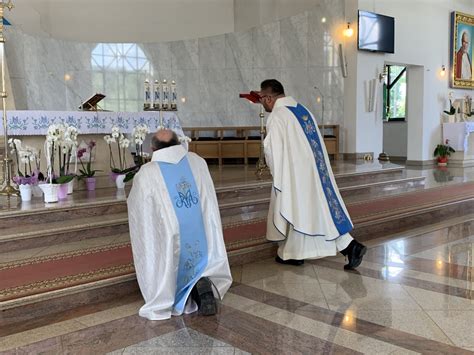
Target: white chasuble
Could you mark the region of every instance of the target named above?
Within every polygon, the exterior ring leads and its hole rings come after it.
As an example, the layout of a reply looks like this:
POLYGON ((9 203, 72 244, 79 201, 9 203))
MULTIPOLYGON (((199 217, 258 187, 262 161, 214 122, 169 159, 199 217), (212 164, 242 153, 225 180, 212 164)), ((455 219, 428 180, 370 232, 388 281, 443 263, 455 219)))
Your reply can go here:
POLYGON ((139 312, 140 316, 153 320, 167 319, 174 315, 197 311, 196 305, 189 297, 192 288, 201 277, 209 277, 214 286, 215 297, 222 298, 231 285, 232 281, 225 248, 219 211, 214 186, 205 161, 193 153, 189 153, 179 145, 155 151, 151 162, 143 165, 134 179, 132 189, 127 200, 131 241, 137 278, 145 303, 139 312))
POLYGON ((352 239, 349 234, 353 227, 349 214, 338 190, 324 143, 314 118, 306 108, 289 96, 277 100, 267 122, 267 135, 264 142, 266 159, 273 177, 273 186, 267 225, 267 239, 274 241, 282 241, 278 253, 282 259, 302 259, 323 257, 336 254, 337 249, 342 250, 349 244, 352 239))

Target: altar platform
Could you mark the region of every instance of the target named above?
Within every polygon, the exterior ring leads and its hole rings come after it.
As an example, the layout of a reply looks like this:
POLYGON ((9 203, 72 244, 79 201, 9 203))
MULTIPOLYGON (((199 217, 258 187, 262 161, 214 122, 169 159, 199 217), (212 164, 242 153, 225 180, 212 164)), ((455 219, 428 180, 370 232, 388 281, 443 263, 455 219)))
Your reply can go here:
MULTIPOLYGON (((89 193, 78 186, 75 193, 57 204, 45 205, 39 198, 26 205, 0 198, 0 306, 6 322, 18 316, 17 308, 22 306, 23 321, 46 312, 52 307, 66 309, 76 303, 97 302, 138 292, 131 255, 126 204, 128 189, 120 191, 113 187, 105 187, 89 193)), ((474 169, 448 169, 408 170, 398 165, 360 162, 352 163, 341 161, 333 166, 337 181, 355 226, 353 235, 366 243, 396 237, 420 227, 433 226, 448 219, 472 219, 474 195, 474 169)), ((239 165, 229 166, 210 166, 218 197, 224 231, 224 238, 231 265, 239 265, 275 255, 276 245, 266 241, 265 234, 271 183, 269 175, 260 180, 256 178, 254 167, 239 165)))

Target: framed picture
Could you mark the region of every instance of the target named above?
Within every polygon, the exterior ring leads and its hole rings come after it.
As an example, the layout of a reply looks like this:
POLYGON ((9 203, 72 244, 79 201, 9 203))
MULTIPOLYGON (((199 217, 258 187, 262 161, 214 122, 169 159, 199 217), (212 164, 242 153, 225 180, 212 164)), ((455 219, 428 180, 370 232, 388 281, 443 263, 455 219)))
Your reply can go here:
POLYGON ((473 45, 472 41, 474 37, 474 15, 471 15, 459 12, 453 12, 451 17, 452 21, 451 36, 451 52, 450 75, 451 81, 450 83, 452 88, 470 89, 474 88, 474 77, 472 61, 473 55, 473 45))

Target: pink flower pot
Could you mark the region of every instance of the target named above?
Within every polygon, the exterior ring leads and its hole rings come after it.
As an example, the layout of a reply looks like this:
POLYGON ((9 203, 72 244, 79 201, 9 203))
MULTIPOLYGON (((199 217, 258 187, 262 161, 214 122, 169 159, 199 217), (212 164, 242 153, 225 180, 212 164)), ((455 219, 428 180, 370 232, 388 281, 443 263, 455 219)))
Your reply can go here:
POLYGON ((66 183, 64 184, 59 184, 58 194, 58 198, 61 199, 65 199, 67 198, 68 188, 68 184, 66 183))
POLYGON ((85 179, 86 183, 86 187, 88 191, 94 191, 96 187, 96 178, 94 177, 89 177, 85 179))

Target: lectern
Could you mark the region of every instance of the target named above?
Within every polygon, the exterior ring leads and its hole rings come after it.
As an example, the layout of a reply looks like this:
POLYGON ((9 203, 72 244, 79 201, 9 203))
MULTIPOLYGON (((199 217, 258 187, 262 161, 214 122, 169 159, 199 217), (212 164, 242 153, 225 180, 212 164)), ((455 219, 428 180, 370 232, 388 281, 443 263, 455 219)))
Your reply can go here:
POLYGON ((97 93, 91 97, 84 102, 79 106, 79 109, 83 111, 102 111, 98 105, 99 102, 106 97, 105 95, 98 93, 97 93))

